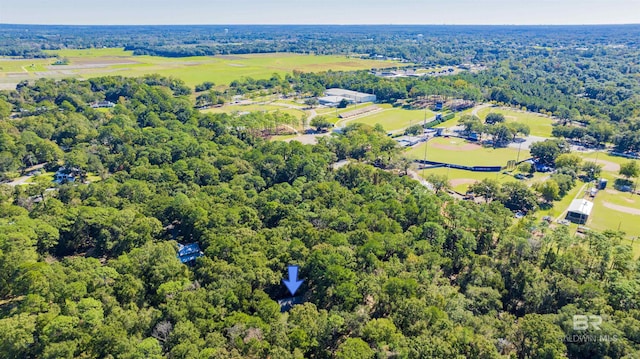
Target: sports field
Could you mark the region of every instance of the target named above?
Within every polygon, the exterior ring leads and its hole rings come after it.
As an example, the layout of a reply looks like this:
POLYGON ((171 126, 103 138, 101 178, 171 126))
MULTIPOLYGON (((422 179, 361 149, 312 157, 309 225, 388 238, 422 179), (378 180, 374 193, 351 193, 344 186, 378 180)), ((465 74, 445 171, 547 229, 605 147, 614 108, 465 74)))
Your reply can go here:
POLYGON ((544 137, 551 137, 553 119, 535 113, 518 111, 510 109, 488 107, 478 111, 478 115, 483 121, 489 113, 499 113, 504 115, 507 123, 512 122, 520 122, 528 125, 531 131, 530 135, 544 137))
POLYGON ((50 51, 48 52, 69 60, 69 65, 52 65, 56 58, 19 60, 0 57, 0 83, 16 83, 25 79, 34 79, 42 77, 52 77, 56 78, 69 77, 87 78, 108 75, 138 76, 155 73, 167 76, 173 76, 181 79, 191 86, 210 80, 218 85, 226 85, 235 80, 247 77, 258 79, 268 78, 275 73, 282 75, 297 70, 308 72, 317 72, 329 70, 355 70, 395 66, 396 63, 389 61, 365 60, 340 56, 324 56, 289 54, 284 53, 217 56, 205 56, 178 58, 169 58, 150 56, 133 56, 132 52, 121 49, 106 48, 108 49, 91 49, 50 51))
MULTIPOLYGON (((469 166, 505 166, 509 160, 515 160, 517 156, 518 150, 511 148, 499 148, 495 149, 481 146, 456 137, 439 137, 431 140, 427 143, 426 160, 469 166)), ((413 159, 425 159, 425 142, 413 147, 406 152, 406 157, 413 159)), ((520 150, 520 158, 526 158, 530 155, 528 150, 520 150)))
MULTIPOLYGON (((513 182, 519 181, 510 174, 506 174, 502 172, 478 172, 442 167, 437 168, 421 170, 418 172, 423 178, 431 174, 444 175, 448 177, 452 189, 461 193, 465 193, 470 185, 487 178, 496 180, 500 183, 513 182)), ((538 181, 542 178, 542 174, 537 173, 534 178, 524 181, 526 183, 532 183, 538 181)))
MULTIPOLYGON (((375 105, 381 109, 381 110, 362 116, 352 119, 340 119, 336 122, 336 126, 340 127, 349 123, 363 123, 372 126, 379 124, 387 131, 398 131, 412 125, 424 123, 425 116, 428 120, 436 114, 429 110, 410 110, 399 108, 394 108, 389 104, 375 105)), ((360 108, 367 106, 366 104, 362 104, 357 106, 360 108)), ((352 105, 349 110, 353 110, 355 109, 352 105)))

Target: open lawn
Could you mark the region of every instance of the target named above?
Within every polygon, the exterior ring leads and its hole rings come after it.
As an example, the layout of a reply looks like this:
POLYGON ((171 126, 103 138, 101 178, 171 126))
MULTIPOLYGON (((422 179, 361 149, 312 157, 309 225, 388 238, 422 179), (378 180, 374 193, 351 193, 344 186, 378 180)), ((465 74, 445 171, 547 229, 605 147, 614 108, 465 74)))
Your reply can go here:
POLYGON ((597 230, 604 230, 608 229, 617 230, 618 228, 626 233, 627 237, 639 237, 640 235, 640 202, 640 196, 621 192, 611 189, 607 189, 598 193, 594 199, 594 208, 591 216, 586 225, 588 227, 597 230), (629 208, 625 211, 610 208, 607 204, 613 204, 618 207, 629 208), (636 213, 626 213, 636 211, 636 213))
POLYGON ((329 70, 355 70, 396 66, 395 62, 385 61, 365 60, 343 56, 319 56, 281 53, 273 54, 252 54, 237 56, 204 56, 180 58, 169 58, 150 56, 133 56, 132 52, 121 49, 108 48, 102 49, 63 50, 48 52, 69 59, 69 64, 53 66, 56 58, 25 60, 0 58, 0 83, 16 83, 22 80, 43 77, 75 77, 86 78, 109 75, 138 76, 155 73, 167 76, 173 76, 181 79, 191 86, 210 80, 218 85, 227 85, 234 80, 249 76, 257 79, 268 78, 275 73, 282 75, 297 70, 308 72, 317 72, 329 70))
MULTIPOLYGON (((372 126, 379 124, 387 131, 397 131, 416 124, 423 124, 426 115, 427 120, 435 115, 431 110, 410 110, 399 108, 394 108, 390 105, 385 104, 381 105, 378 105, 382 110, 354 119, 346 119, 338 121, 337 125, 339 126, 349 123, 363 123, 372 126)), ((364 105, 358 105, 358 108, 364 107, 364 105)), ((352 111, 355 108, 351 107, 352 111)))
MULTIPOLYGON (((511 148, 486 148, 460 138, 452 137, 447 138, 443 137, 438 137, 429 141, 426 153, 427 160, 469 166, 505 166, 509 160, 515 160, 517 155, 518 150, 511 148)), ((425 143, 421 143, 408 150, 405 154, 410 159, 425 159, 425 143)), ((520 155, 523 159, 530 155, 528 151, 522 150, 520 155)))
POLYGON ((553 119, 549 118, 536 113, 528 112, 523 112, 509 109, 499 108, 485 108, 477 112, 479 117, 484 120, 489 113, 499 113, 504 115, 507 123, 512 122, 520 122, 528 125, 531 131, 530 135, 544 137, 551 137, 553 119))
POLYGON ((512 175, 499 172, 477 172, 448 168, 441 167, 437 168, 421 170, 418 173, 424 178, 431 174, 444 175, 448 177, 453 189, 458 192, 465 193, 470 185, 476 181, 480 181, 486 178, 494 179, 501 183, 512 182, 518 181, 512 175))

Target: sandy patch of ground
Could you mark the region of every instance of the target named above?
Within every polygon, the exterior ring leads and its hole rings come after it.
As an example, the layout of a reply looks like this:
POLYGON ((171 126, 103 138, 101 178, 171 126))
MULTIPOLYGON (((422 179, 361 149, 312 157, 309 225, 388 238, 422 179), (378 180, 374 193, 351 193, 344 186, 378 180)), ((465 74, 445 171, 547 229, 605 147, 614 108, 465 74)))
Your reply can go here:
POLYGON ((308 134, 300 135, 289 139, 283 140, 286 142, 294 141, 298 141, 302 143, 303 144, 317 144, 317 138, 320 137, 325 136, 329 136, 331 132, 326 132, 328 133, 314 134, 308 134))
POLYGON ((473 184, 480 181, 474 179, 460 178, 457 178, 449 180, 450 184, 452 187, 456 187, 460 185, 471 184, 473 184))
POLYGON ((436 143, 432 143, 431 146, 435 148, 454 151, 471 151, 475 150, 480 149, 483 147, 477 144, 467 143, 461 146, 451 145, 436 143))
MULTIPOLYGON (((616 163, 609 161, 603 160, 599 160, 598 159, 597 164, 603 166, 603 170, 610 172, 618 172, 620 169, 620 165, 616 163)), ((596 162, 595 159, 590 158, 586 158, 585 161, 596 162)))
POLYGON ((610 203, 605 201, 603 204, 606 207, 613 210, 625 213, 636 215, 640 215, 640 209, 632 208, 618 205, 610 203))
POLYGON ((218 58, 232 60, 246 60, 247 58, 248 57, 244 57, 235 55, 217 55, 214 57, 218 58))

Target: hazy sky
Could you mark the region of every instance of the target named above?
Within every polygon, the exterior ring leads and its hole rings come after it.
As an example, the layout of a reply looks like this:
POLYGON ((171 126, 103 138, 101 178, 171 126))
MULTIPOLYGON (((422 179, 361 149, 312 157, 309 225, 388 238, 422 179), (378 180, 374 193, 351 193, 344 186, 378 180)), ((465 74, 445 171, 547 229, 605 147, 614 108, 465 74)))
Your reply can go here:
POLYGON ((0 0, 0 23, 45 24, 607 24, 640 23, 640 0, 329 0, 162 0, 0 0))

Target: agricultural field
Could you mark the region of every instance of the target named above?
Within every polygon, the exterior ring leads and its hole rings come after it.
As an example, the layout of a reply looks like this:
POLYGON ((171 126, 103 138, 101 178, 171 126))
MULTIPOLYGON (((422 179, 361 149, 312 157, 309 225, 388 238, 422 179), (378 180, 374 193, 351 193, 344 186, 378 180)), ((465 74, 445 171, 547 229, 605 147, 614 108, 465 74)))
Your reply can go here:
POLYGON ((531 131, 530 135, 542 137, 551 137, 553 119, 536 113, 518 111, 511 109, 487 107, 478 111, 478 115, 483 121, 489 113, 499 113, 504 115, 507 123, 512 122, 520 122, 528 125, 531 131))
POLYGON ((107 48, 105 49, 89 49, 49 51, 49 53, 69 60, 69 65, 53 65, 57 58, 20 60, 0 58, 0 82, 6 85, 13 84, 25 79, 34 79, 42 77, 62 78, 67 77, 88 78, 109 75, 138 76, 155 73, 167 76, 173 76, 181 79, 191 86, 210 80, 218 85, 227 85, 234 80, 249 77, 258 79, 268 78, 275 73, 282 75, 297 70, 308 72, 317 72, 329 70, 353 70, 389 67, 397 65, 390 61, 365 60, 340 56, 321 56, 280 53, 274 54, 255 54, 236 56, 206 56, 175 58, 169 58, 150 56, 133 56, 133 52, 120 49, 107 48))
MULTIPOLYGON (((495 149, 486 147, 455 137, 440 137, 430 140, 427 144, 422 143, 413 147, 406 152, 407 157, 413 159, 424 159, 425 155, 425 145, 427 145, 426 154, 427 160, 469 166, 505 166, 509 160, 515 160, 517 156, 518 150, 511 148, 499 148, 495 149)), ((528 150, 520 150, 520 158, 526 158, 531 155, 528 150)))

